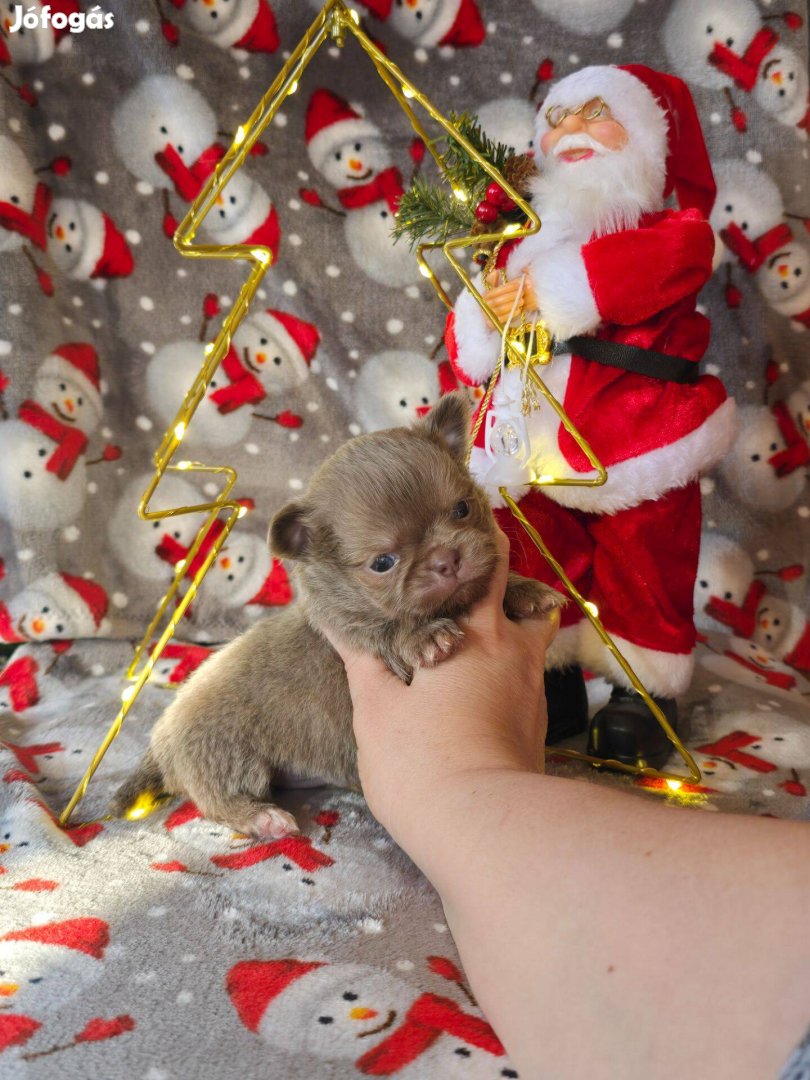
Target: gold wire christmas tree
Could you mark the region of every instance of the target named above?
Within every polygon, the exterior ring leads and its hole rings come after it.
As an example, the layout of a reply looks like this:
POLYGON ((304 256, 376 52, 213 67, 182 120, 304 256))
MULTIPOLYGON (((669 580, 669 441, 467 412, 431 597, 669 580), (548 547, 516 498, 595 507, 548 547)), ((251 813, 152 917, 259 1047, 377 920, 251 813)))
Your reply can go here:
MULTIPOLYGON (((136 650, 126 674, 129 683, 122 692, 120 709, 85 774, 59 819, 66 825, 96 771, 234 525, 246 510, 232 495, 238 474, 232 467, 187 460, 174 461, 191 421, 274 257, 267 247, 242 244, 227 245, 193 244, 194 236, 285 100, 297 90, 301 77, 321 46, 328 42, 343 48, 348 33, 360 44, 431 154, 440 173, 444 173, 442 155, 414 110, 416 104, 497 183, 522 212, 524 224, 512 223, 501 232, 462 236, 419 245, 416 254, 420 269, 448 308, 453 305, 427 258, 438 247, 495 329, 503 330, 499 321, 475 286, 456 252, 530 235, 540 228, 540 219, 518 191, 501 174, 362 31, 359 16, 341 0, 328 0, 248 119, 237 129, 233 142, 178 227, 174 237, 175 248, 186 258, 247 261, 251 270, 214 341, 205 346, 203 363, 154 455, 155 473, 139 503, 138 513, 145 521, 207 511, 187 556, 177 564, 173 578, 136 650), (223 478, 222 490, 209 503, 154 509, 150 506, 166 471, 211 474, 223 478), (204 544, 206 553, 182 595, 186 571, 204 544)), ((689 777, 607 761, 558 747, 553 752, 605 766, 679 782, 701 780, 694 761, 601 624, 594 606, 581 596, 504 487, 501 496, 595 628, 689 768, 689 777)), ((537 369, 550 361, 550 337, 541 322, 509 332, 506 343, 509 362, 527 366, 530 381, 583 451, 598 476, 590 479, 539 477, 535 486, 555 484, 597 486, 605 483, 608 474, 558 402, 546 388, 537 369)), ((146 797, 128 812, 133 819, 147 815, 157 804, 146 797)), ((486 393, 491 396, 497 376, 497 367, 486 393)), ((464 200, 467 194, 457 189, 454 197, 464 200)))

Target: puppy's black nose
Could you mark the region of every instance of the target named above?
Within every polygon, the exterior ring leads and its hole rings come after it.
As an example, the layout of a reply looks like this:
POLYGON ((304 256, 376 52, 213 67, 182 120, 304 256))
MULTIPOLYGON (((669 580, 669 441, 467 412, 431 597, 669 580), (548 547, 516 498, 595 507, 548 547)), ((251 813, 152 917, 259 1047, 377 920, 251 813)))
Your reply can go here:
POLYGON ((458 549, 438 548, 432 552, 428 565, 430 570, 443 577, 451 577, 456 576, 461 562, 461 557, 458 549))

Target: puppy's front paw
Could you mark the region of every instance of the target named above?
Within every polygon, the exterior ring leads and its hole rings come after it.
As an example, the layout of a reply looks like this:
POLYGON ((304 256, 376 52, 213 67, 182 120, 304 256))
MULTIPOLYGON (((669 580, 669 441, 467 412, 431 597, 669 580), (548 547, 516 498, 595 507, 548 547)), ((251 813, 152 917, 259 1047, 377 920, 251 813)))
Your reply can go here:
POLYGON ((510 573, 504 600, 504 610, 508 617, 515 619, 544 618, 553 610, 561 607, 568 602, 566 598, 556 590, 541 582, 510 573))
POLYGON ((462 646, 464 633, 452 619, 437 619, 415 632, 406 644, 407 651, 406 660, 414 666, 431 667, 447 659, 462 646))
POLYGON ((260 840, 269 841, 300 833, 295 817, 291 814, 272 804, 267 804, 259 809, 256 814, 243 824, 241 831, 260 840))

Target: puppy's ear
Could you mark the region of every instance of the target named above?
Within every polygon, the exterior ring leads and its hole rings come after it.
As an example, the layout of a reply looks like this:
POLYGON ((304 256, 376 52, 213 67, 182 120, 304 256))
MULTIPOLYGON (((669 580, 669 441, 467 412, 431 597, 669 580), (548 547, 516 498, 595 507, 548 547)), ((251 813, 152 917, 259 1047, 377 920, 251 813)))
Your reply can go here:
POLYGON ((466 461, 471 425, 471 409, 467 395, 462 391, 455 391, 442 397, 421 423, 428 434, 436 437, 443 442, 451 454, 462 462, 466 461))
POLYGON ((306 556, 310 550, 312 538, 311 526, 308 519, 309 511, 307 507, 297 503, 290 503, 275 515, 271 522, 268 538, 269 547, 275 556, 294 560, 306 556))

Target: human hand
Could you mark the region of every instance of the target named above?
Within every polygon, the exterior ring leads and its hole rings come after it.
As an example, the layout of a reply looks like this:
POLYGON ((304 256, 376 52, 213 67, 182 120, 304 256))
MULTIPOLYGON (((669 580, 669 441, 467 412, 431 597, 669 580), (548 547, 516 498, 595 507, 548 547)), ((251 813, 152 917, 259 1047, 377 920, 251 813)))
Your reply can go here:
POLYGON ((484 298, 501 322, 505 323, 511 313, 517 297, 520 292, 520 300, 515 309, 512 317, 516 318, 523 314, 538 310, 538 302, 531 277, 528 271, 522 279, 523 283, 521 292, 521 277, 502 284, 498 284, 502 279, 500 270, 494 270, 487 277, 486 282, 489 287, 484 298))
POLYGON ((407 851, 413 852, 422 825, 459 783, 466 784, 472 776, 493 770, 543 771, 547 715, 543 680, 545 653, 559 626, 558 610, 545 619, 511 622, 502 611, 507 581, 509 544, 505 534, 499 533, 499 561, 488 593, 461 623, 465 639, 459 652, 434 668, 418 668, 409 687, 393 676, 379 659, 329 638, 345 663, 351 693, 361 786, 372 813, 407 851))

